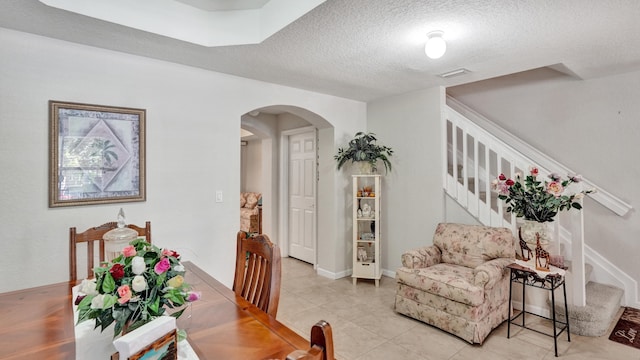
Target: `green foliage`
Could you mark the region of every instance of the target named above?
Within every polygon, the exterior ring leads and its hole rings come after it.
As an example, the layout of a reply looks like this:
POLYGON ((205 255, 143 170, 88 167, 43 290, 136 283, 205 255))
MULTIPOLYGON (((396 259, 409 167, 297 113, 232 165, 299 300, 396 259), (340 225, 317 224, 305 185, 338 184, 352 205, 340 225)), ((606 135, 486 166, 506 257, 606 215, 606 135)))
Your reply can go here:
POLYGON ((349 159, 351 162, 364 161, 371 163, 374 172, 377 168, 377 161, 380 160, 384 163, 386 172, 391 170, 392 166, 389 160, 393 153, 393 150, 389 147, 376 144, 377 139, 374 133, 357 132, 346 148, 339 148, 337 153, 333 158, 338 162, 337 167, 339 170, 349 159))

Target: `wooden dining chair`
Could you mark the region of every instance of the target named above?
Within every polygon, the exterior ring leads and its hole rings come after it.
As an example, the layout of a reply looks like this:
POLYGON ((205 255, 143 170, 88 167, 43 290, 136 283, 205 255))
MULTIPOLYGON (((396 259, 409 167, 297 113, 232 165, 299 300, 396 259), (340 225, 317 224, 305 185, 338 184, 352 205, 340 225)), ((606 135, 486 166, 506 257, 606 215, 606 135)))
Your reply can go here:
MULTIPOLYGON (((103 237, 105 233, 113 229, 117 228, 117 222, 109 222, 99 226, 90 228, 82 232, 78 233, 75 226, 70 228, 70 241, 69 245, 70 253, 70 281, 77 281, 78 276, 77 267, 77 248, 79 244, 86 243, 87 253, 87 277, 92 277, 95 264, 95 253, 96 241, 99 248, 98 253, 100 263, 105 260, 105 249, 103 237)), ((136 225, 130 224, 125 226, 136 231, 140 237, 144 237, 147 242, 151 244, 151 224, 148 220, 143 228, 136 225)))
POLYGON ((310 350, 297 350, 291 353, 287 356, 286 360, 335 360, 334 353, 332 329, 329 323, 323 320, 321 320, 313 326, 311 330, 310 345, 310 350))
POLYGON ((273 317, 276 318, 280 293, 281 271, 281 256, 279 247, 272 243, 267 235, 261 234, 250 237, 243 231, 239 231, 237 235, 237 250, 235 274, 233 286, 234 292, 273 317))

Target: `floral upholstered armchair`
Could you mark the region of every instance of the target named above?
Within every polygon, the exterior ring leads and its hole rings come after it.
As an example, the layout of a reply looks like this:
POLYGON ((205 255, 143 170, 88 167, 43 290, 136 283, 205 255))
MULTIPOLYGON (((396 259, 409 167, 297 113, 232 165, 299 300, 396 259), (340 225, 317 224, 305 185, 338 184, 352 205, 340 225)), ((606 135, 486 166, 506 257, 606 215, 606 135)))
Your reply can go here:
POLYGON ((433 239, 433 245, 409 251, 402 255, 402 267, 396 271, 397 289, 395 300, 395 311, 432 325, 472 343, 482 343, 491 331, 508 318, 510 313, 509 296, 509 274, 506 266, 513 262, 515 255, 513 235, 509 229, 482 226, 447 223, 441 223, 437 226, 433 239))
POLYGON ((253 192, 240 192, 240 230, 245 232, 256 233, 262 233, 262 220, 261 193, 253 192))

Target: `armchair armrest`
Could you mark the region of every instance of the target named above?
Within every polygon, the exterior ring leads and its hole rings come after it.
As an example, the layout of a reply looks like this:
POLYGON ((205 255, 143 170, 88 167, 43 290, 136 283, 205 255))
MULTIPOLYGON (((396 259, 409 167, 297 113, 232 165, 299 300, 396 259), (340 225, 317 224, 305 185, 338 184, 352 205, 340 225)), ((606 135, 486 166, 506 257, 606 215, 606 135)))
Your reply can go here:
POLYGON ((434 245, 423 247, 411 250, 403 253, 401 260, 404 267, 412 269, 425 268, 437 264, 441 262, 441 252, 439 248, 434 245))
POLYGON ((506 273, 506 266, 514 262, 514 260, 509 258, 497 258, 486 262, 478 266, 473 270, 474 276, 474 281, 475 285, 480 286, 489 289, 493 287, 497 281, 501 279, 506 273))

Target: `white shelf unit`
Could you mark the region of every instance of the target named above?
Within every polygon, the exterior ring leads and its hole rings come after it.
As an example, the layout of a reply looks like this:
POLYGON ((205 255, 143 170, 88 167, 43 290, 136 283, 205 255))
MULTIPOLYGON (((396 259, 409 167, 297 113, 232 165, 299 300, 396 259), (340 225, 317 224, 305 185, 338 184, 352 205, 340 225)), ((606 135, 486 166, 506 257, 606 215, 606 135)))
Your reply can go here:
POLYGON ((354 286, 358 278, 375 280, 375 284, 377 288, 381 277, 380 256, 380 214, 381 184, 381 175, 352 175, 353 189, 352 188, 353 205, 353 267, 352 276, 354 286))

